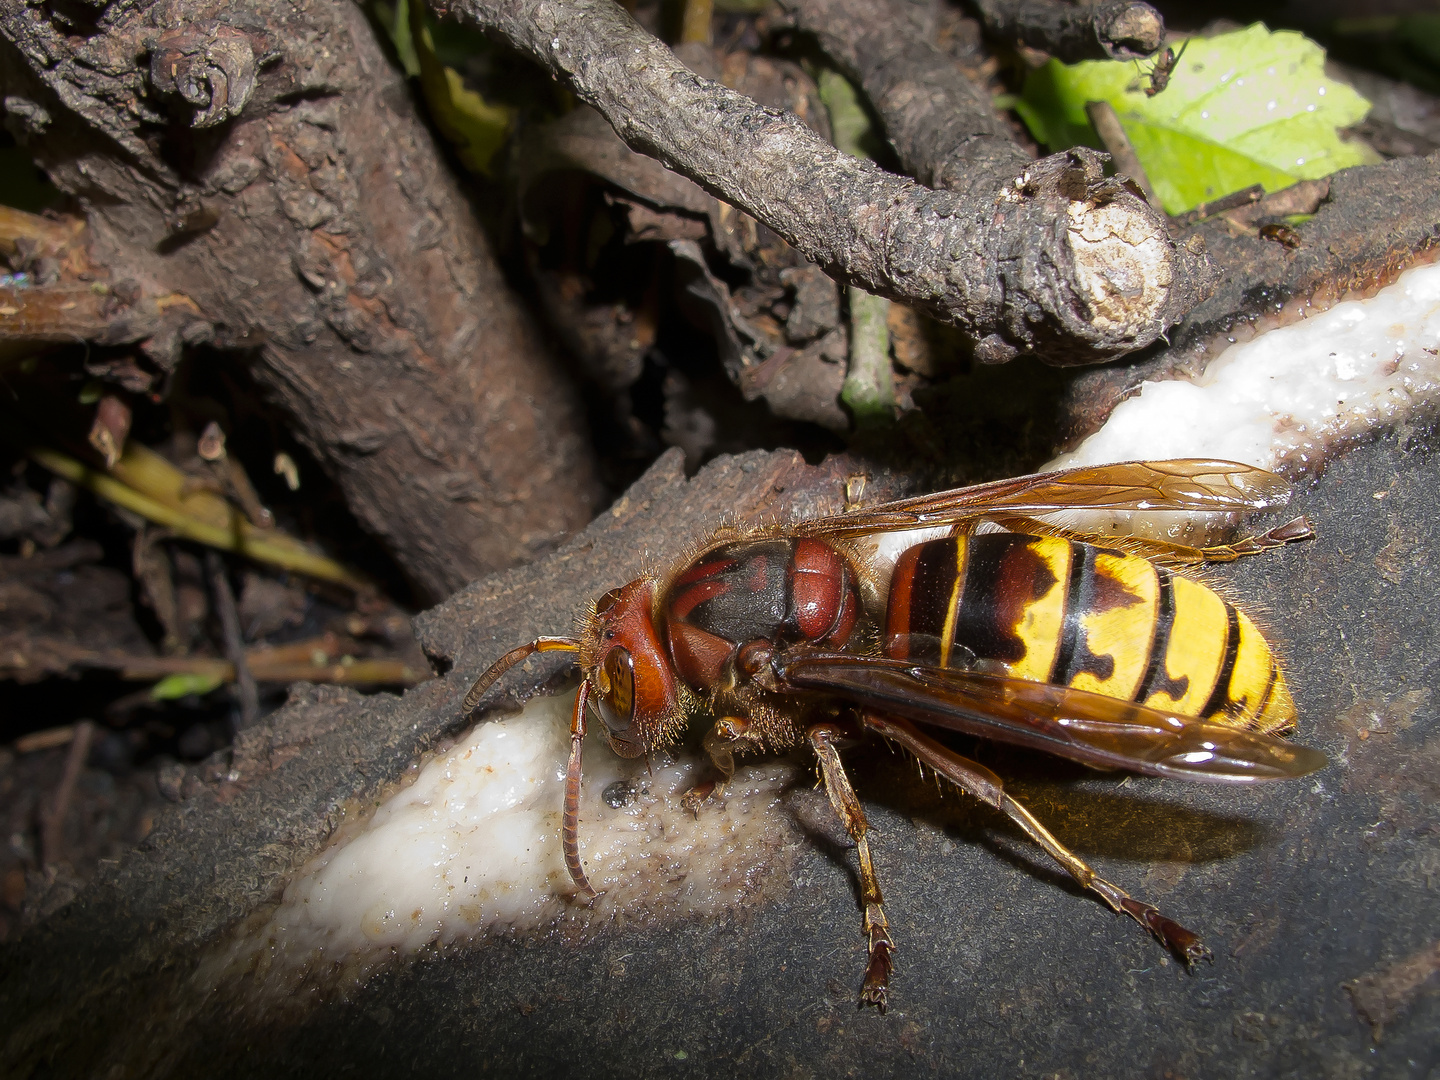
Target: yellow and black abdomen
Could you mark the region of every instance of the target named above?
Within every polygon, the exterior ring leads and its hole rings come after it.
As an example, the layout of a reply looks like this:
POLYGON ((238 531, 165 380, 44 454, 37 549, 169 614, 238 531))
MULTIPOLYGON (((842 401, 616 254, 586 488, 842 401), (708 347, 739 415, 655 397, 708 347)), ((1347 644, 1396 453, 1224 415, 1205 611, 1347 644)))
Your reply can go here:
POLYGON ((1124 552, 1052 537, 996 533, 936 540, 909 548, 896 563, 887 609, 885 647, 887 656, 940 666, 998 671, 1027 680, 1065 685, 1187 716, 1271 733, 1293 725, 1295 706, 1271 648, 1248 617, 1204 585, 1124 552))

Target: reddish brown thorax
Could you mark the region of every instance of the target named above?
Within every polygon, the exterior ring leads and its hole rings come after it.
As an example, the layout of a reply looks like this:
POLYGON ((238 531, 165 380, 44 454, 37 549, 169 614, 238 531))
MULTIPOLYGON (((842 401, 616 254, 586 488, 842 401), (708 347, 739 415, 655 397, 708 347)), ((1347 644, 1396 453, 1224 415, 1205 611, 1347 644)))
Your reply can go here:
POLYGON ((662 599, 671 657, 682 680, 699 691, 715 685, 742 645, 760 640, 781 643, 806 643, 837 650, 846 644, 855 626, 861 603, 856 582, 844 556, 831 546, 815 539, 782 537, 739 541, 714 548, 673 579, 662 599))

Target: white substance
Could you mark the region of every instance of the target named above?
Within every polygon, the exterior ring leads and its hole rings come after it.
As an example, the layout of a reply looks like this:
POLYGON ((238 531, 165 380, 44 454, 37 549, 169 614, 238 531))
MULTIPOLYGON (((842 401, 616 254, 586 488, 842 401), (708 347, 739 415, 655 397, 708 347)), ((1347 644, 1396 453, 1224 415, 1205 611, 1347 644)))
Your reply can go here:
POLYGON ((770 760, 740 767, 724 791, 693 814, 679 804, 700 775, 698 760, 657 761, 652 775, 643 760, 618 759, 598 736, 587 739, 579 843, 589 879, 602 896, 590 906, 577 899, 561 853, 560 833, 572 694, 533 700, 518 717, 481 723, 457 745, 423 765, 413 783, 391 795, 362 827, 318 856, 293 879, 266 925, 242 938, 202 976, 214 985, 228 972, 274 968, 291 973, 335 965, 361 980, 385 957, 503 932, 534 932, 568 921, 584 928, 623 914, 627 920, 692 915, 715 916, 742 903, 790 860, 797 842, 787 814, 770 812, 795 770, 789 762, 770 760), (621 807, 608 806, 601 794, 618 780, 630 784, 629 801, 621 807))
POLYGON ((1144 382, 1139 394, 1118 405, 1102 428, 1047 469, 1142 459, 1209 457, 1232 460, 1273 470, 1302 470, 1323 460, 1325 447, 1393 426, 1440 399, 1440 264, 1413 268, 1370 299, 1342 303, 1302 321, 1273 330, 1226 349, 1195 381, 1144 382))

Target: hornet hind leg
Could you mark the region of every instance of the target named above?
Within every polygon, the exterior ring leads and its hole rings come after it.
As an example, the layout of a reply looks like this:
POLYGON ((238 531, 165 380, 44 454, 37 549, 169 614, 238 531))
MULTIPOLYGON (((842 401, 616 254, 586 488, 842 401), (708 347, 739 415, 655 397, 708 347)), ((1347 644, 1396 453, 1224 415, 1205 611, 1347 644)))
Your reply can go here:
POLYGON ((882 1013, 886 1010, 888 982, 893 969, 894 942, 890 936, 882 896, 867 841, 868 825, 862 808, 845 771, 834 743, 841 733, 829 725, 822 723, 811 726, 807 734, 820 765, 827 793, 833 808, 857 846, 860 872, 861 900, 864 912, 863 926, 868 942, 868 958, 861 996, 861 1003, 875 1005, 882 1013))
POLYGON ((1129 915, 1187 964, 1214 957, 1196 934, 1160 913, 1156 908, 1135 899, 1117 886, 1100 877, 1084 862, 1061 844, 1031 813, 1004 791, 1002 779, 988 769, 957 754, 922 733, 906 720, 866 711, 864 715, 865 726, 906 749, 962 790, 1005 813, 1069 873, 1078 884, 1100 896, 1112 910, 1129 915))

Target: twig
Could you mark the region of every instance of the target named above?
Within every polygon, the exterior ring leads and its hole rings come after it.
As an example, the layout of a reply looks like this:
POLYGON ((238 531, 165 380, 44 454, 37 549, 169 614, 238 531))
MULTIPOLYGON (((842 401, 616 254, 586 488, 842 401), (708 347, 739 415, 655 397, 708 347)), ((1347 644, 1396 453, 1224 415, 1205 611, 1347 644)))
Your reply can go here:
POLYGON ((1243 233, 1256 236, 1255 224, 1268 218, 1277 218, 1295 214, 1313 214, 1330 195, 1330 177, 1315 180, 1303 180, 1266 196, 1262 185, 1256 184, 1198 206, 1171 219, 1172 227, 1178 231, 1215 216, 1222 216, 1229 225, 1243 233))
POLYGON ((889 302, 851 286, 847 291, 850 316, 850 340, 848 372, 842 387, 841 399, 852 412, 857 427, 861 428, 892 424, 895 419, 895 396, 889 350, 887 319, 889 302))
POLYGON ((1085 111, 1106 149, 1110 153, 1117 172, 1132 179, 1144 193, 1147 202, 1160 213, 1164 212, 1145 171, 1112 105, 1106 101, 1091 101, 1086 103, 1085 111))
MULTIPOLYGON (((1080 149, 1032 163, 1004 138, 987 140, 1001 151, 985 165, 955 179, 953 190, 934 191, 837 152, 790 114, 777 112, 692 72, 612 0, 446 0, 444 8, 504 37, 603 114, 631 148, 651 156, 761 221, 832 276, 876 294, 920 306, 981 341, 981 355, 996 361, 1032 350, 1059 364, 1095 362, 1151 343, 1198 298, 1198 260, 1170 244, 1165 224, 1137 197, 1105 179, 1098 154, 1080 149)), ((862 37, 887 25, 875 4, 855 0, 854 34, 862 37)), ((948 66, 951 82, 964 83, 952 64, 914 31, 914 38, 948 66)), ((862 85, 883 115, 885 107, 862 79, 862 85)), ((887 136, 898 141, 887 117, 887 136)))
POLYGON ((1225 220, 1238 225, 1248 226, 1268 218, 1276 218, 1297 214, 1313 214, 1329 196, 1331 182, 1329 176, 1314 180, 1303 180, 1245 205, 1224 211, 1225 220))
MULTIPOLYGON (((211 421, 203 431, 197 443, 197 453, 209 466, 218 483, 239 505, 252 525, 259 529, 268 530, 275 526, 273 513, 263 505, 240 461, 227 453, 225 434, 217 422, 211 421)), ((107 459, 107 467, 113 469, 115 462, 107 459)))
POLYGON ((38 551, 28 558, 0 554, 0 575, 16 575, 20 574, 37 575, 68 569, 87 562, 99 562, 104 556, 104 549, 97 541, 86 539, 75 539, 49 551, 38 551))
POLYGON ((113 301, 107 290, 82 283, 63 282, 41 287, 0 287, 0 338, 10 349, 32 347, 36 342, 69 343, 92 340, 103 337, 111 325, 113 301))
POLYGON ((107 394, 102 397, 98 403, 88 441, 104 459, 107 468, 111 468, 119 459, 123 447, 127 439, 133 418, 131 410, 125 402, 115 395, 107 394))
POLYGON ((907 20, 897 17, 882 0, 780 0, 797 25, 815 36, 823 51, 866 93, 904 169, 929 187, 966 191, 996 175, 1017 174, 1034 163, 1017 143, 985 95, 965 77, 951 58, 921 36, 907 20))
MULTIPOLYGON (((841 399, 851 413, 858 428, 887 426, 895 420, 895 399, 888 330, 889 301, 852 286, 847 289, 849 329, 849 349, 847 375, 842 386, 841 399)), ((866 157, 865 144, 870 133, 871 124, 852 85, 838 72, 824 71, 819 81, 821 97, 829 114, 833 141, 837 148, 855 157, 866 157)))
POLYGON ((242 464, 238 459, 227 454, 223 462, 219 463, 224 469, 222 480, 230 494, 241 506, 251 524, 259 529, 268 531, 273 529, 275 525, 274 515, 261 501, 242 464))
POLYGON ((1105 180, 1100 156, 1082 148, 1031 162, 987 99, 912 22, 891 12, 885 0, 780 0, 798 25, 812 34, 829 57, 862 88, 877 113, 903 168, 923 183, 962 194, 975 234, 956 258, 989 248, 992 266, 964 266, 974 289, 1000 288, 1008 298, 998 320, 1004 325, 981 337, 975 357, 988 363, 1009 359, 1019 340, 1054 337, 1036 350, 1053 364, 1099 361, 1107 347, 1094 335, 1094 326, 1116 316, 1127 326, 1122 335, 1149 340, 1150 328, 1169 324, 1208 292, 1210 272, 1202 257, 1171 242, 1166 219, 1119 182, 1105 180), (1015 324, 1027 302, 1042 306, 1053 322, 1027 330, 1015 324))
MULTIPOLYGON (((431 677, 429 672, 396 658, 354 659, 346 651, 346 643, 329 632, 319 637, 281 646, 246 650, 246 663, 257 682, 287 683, 299 680, 357 685, 373 684, 412 685, 431 677)), ((51 670, 101 669, 118 671, 121 678, 132 680, 152 680, 178 674, 201 676, 221 683, 235 680, 235 666, 228 660, 211 657, 150 656, 88 650, 62 639, 30 638, 31 648, 58 662, 51 670)), ((34 658, 21 655, 11 640, 6 640, 5 665, 0 666, 0 674, 13 678, 15 673, 35 670, 34 658)))
POLYGON ((64 822, 81 770, 86 762, 94 730, 94 723, 88 720, 81 720, 75 726, 74 736, 67 754, 61 779, 42 823, 41 838, 41 855, 43 865, 50 866, 59 862, 64 843, 64 822))
POLYGON ((1162 15, 1148 4, 1134 0, 1104 0, 1098 3, 1071 4, 1047 0, 974 0, 989 35, 1011 45, 1024 45, 1046 52, 1067 64, 1087 60, 1113 59, 1128 60, 1150 55, 1163 45, 1165 32, 1162 15))
POLYGON ((1263 185, 1255 184, 1217 199, 1199 204, 1191 210, 1171 218, 1172 226, 1176 228, 1186 228, 1210 217, 1247 206, 1260 200, 1264 195, 1263 185))
MULTIPOLYGON (((58 452, 40 447, 30 447, 26 453, 39 464, 104 498, 174 531, 177 536, 360 590, 374 588, 366 579, 333 560, 310 550, 293 538, 274 530, 258 531, 226 502, 217 499, 229 518, 225 524, 216 524, 143 493, 113 477, 58 452)), ((210 493, 194 492, 189 498, 198 499, 210 493)))
POLYGON ((206 551, 206 569, 210 577, 221 624, 225 653, 233 667, 240 709, 239 721, 233 726, 237 732, 253 725, 259 716, 258 690, 255 679, 247 662, 238 612, 224 561, 216 551, 206 551))
POLYGON ((699 43, 711 46, 713 40, 713 0, 684 0, 679 41, 686 43, 699 43))
POLYGON ((73 742, 76 736, 76 724, 67 724, 62 726, 29 733, 16 739, 13 744, 14 751, 19 754, 26 754, 67 745, 73 742))

